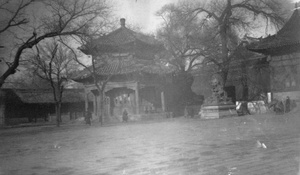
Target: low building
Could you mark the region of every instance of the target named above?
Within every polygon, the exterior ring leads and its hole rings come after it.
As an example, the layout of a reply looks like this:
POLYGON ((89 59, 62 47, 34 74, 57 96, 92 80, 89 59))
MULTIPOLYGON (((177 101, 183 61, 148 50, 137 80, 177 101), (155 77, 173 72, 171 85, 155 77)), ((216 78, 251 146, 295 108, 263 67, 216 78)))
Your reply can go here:
MULTIPOLYGON (((52 90, 36 89, 0 89, 0 126, 7 125, 11 125, 18 124, 24 122, 37 122, 37 120, 42 120, 50 122, 49 116, 55 115, 55 104, 53 96, 52 90)), ((68 114, 67 120, 71 120, 83 114, 84 110, 85 102, 84 89, 65 89, 63 93, 62 104, 62 113, 68 114)))

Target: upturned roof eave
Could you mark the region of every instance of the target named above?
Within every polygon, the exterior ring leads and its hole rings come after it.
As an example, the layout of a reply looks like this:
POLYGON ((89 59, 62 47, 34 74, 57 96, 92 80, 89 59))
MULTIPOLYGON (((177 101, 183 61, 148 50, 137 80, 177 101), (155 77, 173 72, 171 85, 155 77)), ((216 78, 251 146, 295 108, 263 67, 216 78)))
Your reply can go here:
POLYGON ((248 50, 259 53, 266 55, 272 55, 270 56, 279 55, 283 55, 291 53, 300 52, 300 42, 295 43, 289 44, 274 46, 274 47, 256 48, 247 48, 248 50))
POLYGON ((247 49, 256 52, 260 52, 258 53, 266 52, 263 50, 273 49, 275 48, 280 49, 286 47, 290 45, 296 45, 300 43, 300 18, 299 14, 298 9, 296 9, 290 18, 285 24, 275 35, 271 35, 256 42, 254 42, 247 47, 247 49))

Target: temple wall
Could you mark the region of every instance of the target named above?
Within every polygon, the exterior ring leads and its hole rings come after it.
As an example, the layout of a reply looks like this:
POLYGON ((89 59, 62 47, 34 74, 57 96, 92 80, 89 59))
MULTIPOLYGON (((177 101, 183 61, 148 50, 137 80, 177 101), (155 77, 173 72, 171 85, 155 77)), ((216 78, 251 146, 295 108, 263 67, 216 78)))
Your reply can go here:
POLYGON ((271 63, 270 61, 271 71, 271 88, 273 93, 288 92, 293 92, 300 91, 300 53, 296 53, 292 54, 280 56, 277 56, 271 57, 271 63))
POLYGON ((294 53, 289 55, 277 56, 271 57, 271 60, 270 65, 272 69, 271 80, 273 96, 274 99, 283 100, 285 100, 287 96, 289 96, 291 100, 295 100, 299 102, 300 102, 300 53, 294 53))
POLYGON ((300 102, 299 99, 300 101, 300 91, 291 91, 287 92, 277 92, 273 93, 273 98, 284 101, 285 100, 287 96, 289 96, 291 100, 296 100, 300 102))

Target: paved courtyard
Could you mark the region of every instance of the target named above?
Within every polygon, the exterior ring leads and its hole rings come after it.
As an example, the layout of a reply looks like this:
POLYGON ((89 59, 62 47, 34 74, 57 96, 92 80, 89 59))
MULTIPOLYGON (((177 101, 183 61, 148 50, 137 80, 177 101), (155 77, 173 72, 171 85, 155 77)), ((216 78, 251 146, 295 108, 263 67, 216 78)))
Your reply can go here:
POLYGON ((266 174, 277 175, 299 175, 300 131, 300 117, 296 114, 283 115, 285 116, 265 115, 246 116, 214 120, 207 120, 180 118, 141 122, 132 122, 102 127, 96 124, 90 127, 80 123, 64 126, 57 128, 53 126, 4 129, 0 130, 0 175, 44 175, 48 174, 63 175, 117 175, 126 174, 130 175, 137 174, 166 174, 187 175, 191 174, 216 175, 261 175, 266 174))

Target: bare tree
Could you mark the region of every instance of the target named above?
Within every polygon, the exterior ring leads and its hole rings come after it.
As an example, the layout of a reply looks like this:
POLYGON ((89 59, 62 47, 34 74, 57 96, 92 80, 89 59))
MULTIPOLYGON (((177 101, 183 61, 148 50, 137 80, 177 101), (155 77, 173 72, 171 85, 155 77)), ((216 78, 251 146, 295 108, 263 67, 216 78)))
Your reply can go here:
MULTIPOLYGON (((169 4, 165 6, 159 11, 157 13, 164 21, 161 28, 159 29, 158 34, 159 38, 163 40, 166 48, 172 56, 169 62, 177 67, 178 71, 173 78, 172 85, 170 85, 175 94, 171 96, 174 99, 169 101, 172 103, 176 103, 170 106, 174 106, 174 110, 177 110, 186 105, 193 103, 201 103, 201 98, 195 98, 196 94, 192 91, 191 87, 193 83, 192 71, 203 64, 202 59, 203 61, 205 52, 203 51, 208 51, 209 48, 205 46, 202 42, 205 42, 201 38, 203 35, 203 28, 205 24, 195 15, 192 13, 195 7, 193 3, 187 2, 181 2, 177 4, 169 4)), ((180 110, 174 113, 180 114, 180 110)))
POLYGON ((255 29, 254 26, 254 22, 259 21, 264 21, 267 28, 270 24, 276 27, 281 26, 284 22, 284 12, 282 9, 282 2, 274 0, 250 0, 234 1, 230 0, 224 1, 213 0, 208 5, 200 4, 199 7, 194 9, 193 14, 200 16, 206 21, 210 21, 213 33, 212 37, 217 39, 219 44, 218 51, 219 49, 218 55, 212 57, 208 57, 210 61, 216 64, 219 68, 220 73, 222 77, 224 86, 226 83, 229 69, 229 65, 231 61, 234 56, 236 49, 239 43, 239 33, 255 29))
MULTIPOLYGON (((181 1, 176 4, 170 4, 165 6, 157 13, 164 21, 163 25, 158 34, 162 38, 165 43, 166 47, 173 56, 172 63, 177 66, 182 74, 190 75, 180 79, 187 81, 180 84, 193 85, 189 81, 191 71, 199 68, 208 67, 221 75, 223 86, 225 86, 228 76, 231 61, 236 55, 237 48, 240 43, 240 38, 246 33, 261 27, 265 24, 266 28, 274 27, 283 24, 283 20, 284 13, 280 1, 274 0, 241 0, 237 1, 229 0, 224 1, 216 0, 199 2, 181 1), (261 26, 257 25, 258 21, 261 26)), ((184 87, 185 91, 180 92, 183 97, 179 97, 182 102, 190 88, 184 87)), ((192 98, 187 97, 187 100, 192 98)))
POLYGON ((201 56, 200 47, 195 45, 191 42, 190 38, 191 36, 195 37, 196 36, 201 35, 201 27, 198 19, 190 14, 194 7, 190 3, 182 2, 177 5, 173 4, 169 4, 165 6, 159 11, 156 14, 161 17, 164 21, 162 28, 158 31, 158 35, 165 43, 166 47, 175 59, 169 61, 174 65, 176 65, 179 70, 188 72, 192 69, 197 66, 197 60, 201 56))
MULTIPOLYGON (((91 59, 91 64, 89 64, 85 63, 77 56, 81 54, 76 50, 74 49, 68 44, 62 40, 61 41, 64 45, 70 49, 74 56, 73 57, 74 61, 75 61, 84 68, 84 72, 89 74, 92 76, 93 82, 93 83, 97 89, 100 97, 100 102, 99 107, 100 105, 100 112, 99 121, 103 126, 103 121, 104 113, 105 93, 104 95, 106 85, 109 81, 112 76, 113 75, 102 76, 100 77, 97 72, 97 68, 98 70, 101 65, 106 65, 107 61, 105 58, 105 55, 98 53, 98 59, 95 58, 97 57, 89 56, 91 59)), ((85 37, 82 41, 81 39, 83 45, 84 44, 87 49, 91 49, 91 53, 92 52, 93 46, 92 42, 93 40, 91 36, 89 37, 85 37)))
POLYGON ((4 0, 0 0, 0 23, 2 24, 0 27, 0 35, 9 30, 15 27, 21 26, 28 23, 29 21, 28 17, 27 19, 25 13, 26 8, 32 4, 33 4, 34 0, 24 0, 18 1, 4 0))
POLYGON ((28 60, 31 64, 31 68, 36 76, 42 79, 48 81, 51 87, 53 94, 53 98, 55 103, 56 109, 57 122, 57 126, 60 126, 61 118, 61 107, 63 94, 66 82, 72 75, 72 71, 77 67, 73 59, 73 53, 69 49, 65 47, 57 41, 53 39, 49 42, 43 45, 36 45, 33 56, 28 60))
POLYGON ((220 73, 223 79, 223 83, 226 83, 230 62, 234 56, 235 52, 240 40, 241 34, 254 30, 259 26, 255 22, 260 21, 260 24, 264 23, 267 29, 271 25, 276 27, 283 24, 285 11, 282 10, 281 2, 276 0, 245 0, 237 1, 227 0, 225 1, 213 0, 205 3, 197 3, 183 2, 176 5, 170 5, 166 6, 158 13, 165 21, 161 34, 173 56, 175 56, 177 63, 181 64, 181 67, 190 70, 200 64, 212 63, 217 66, 220 73), (187 62, 189 66, 185 66, 187 62))
MULTIPOLYGON (((96 24, 105 22, 108 17, 109 12, 109 8, 105 2, 106 1, 90 0, 51 0, 47 1, 41 1, 41 7, 46 9, 43 17, 38 20, 40 25, 36 24, 34 28, 31 30, 32 34, 24 39, 22 43, 18 47, 15 52, 14 57, 7 70, 0 77, 0 86, 1 88, 5 81, 10 75, 14 74, 20 63, 20 60, 24 51, 31 48, 36 45, 44 39, 59 36, 75 36, 79 37, 83 36, 96 24)), ((29 1, 30 3, 26 6, 20 6, 24 8, 30 5, 34 1, 29 1)), ((8 26, 12 26, 12 24, 16 24, 19 22, 15 22, 8 26)), ((31 29, 31 28, 27 28, 27 31, 31 29)), ((27 20, 22 22, 27 22, 28 18, 27 20)))

